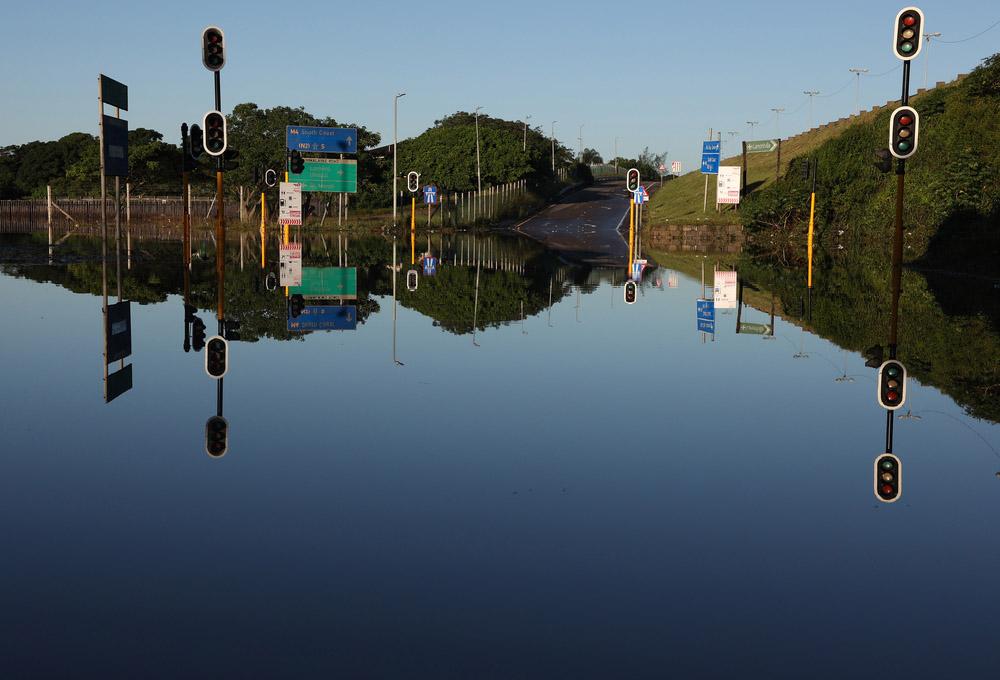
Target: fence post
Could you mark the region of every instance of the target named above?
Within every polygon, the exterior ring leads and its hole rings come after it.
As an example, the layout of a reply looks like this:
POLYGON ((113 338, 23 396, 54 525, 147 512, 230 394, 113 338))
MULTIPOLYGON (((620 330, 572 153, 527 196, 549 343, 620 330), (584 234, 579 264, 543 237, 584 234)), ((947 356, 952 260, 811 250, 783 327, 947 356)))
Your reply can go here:
POLYGON ((126 184, 126 224, 130 226, 130 184, 128 181, 126 184))

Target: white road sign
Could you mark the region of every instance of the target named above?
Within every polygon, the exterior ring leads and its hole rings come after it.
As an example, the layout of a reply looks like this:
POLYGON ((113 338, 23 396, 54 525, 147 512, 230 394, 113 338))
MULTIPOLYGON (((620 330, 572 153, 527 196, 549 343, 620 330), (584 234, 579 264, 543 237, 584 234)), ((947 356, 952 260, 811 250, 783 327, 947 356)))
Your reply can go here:
POLYGON ((679 161, 672 161, 671 166, 671 173, 675 175, 680 175, 682 171, 682 163, 679 161))
POLYGON ((298 286, 302 285, 302 248, 300 243, 289 243, 280 246, 279 257, 279 274, 281 286, 298 286))
POLYGON ((740 200, 741 167, 737 166, 720 166, 718 170, 717 181, 717 204, 739 204, 740 200))
POLYGON ((716 309, 725 308, 729 308, 733 309, 737 307, 737 272, 733 271, 714 270, 714 305, 716 309))
POLYGON ((302 225, 302 184, 293 182, 281 182, 279 186, 279 224, 286 225, 302 225))

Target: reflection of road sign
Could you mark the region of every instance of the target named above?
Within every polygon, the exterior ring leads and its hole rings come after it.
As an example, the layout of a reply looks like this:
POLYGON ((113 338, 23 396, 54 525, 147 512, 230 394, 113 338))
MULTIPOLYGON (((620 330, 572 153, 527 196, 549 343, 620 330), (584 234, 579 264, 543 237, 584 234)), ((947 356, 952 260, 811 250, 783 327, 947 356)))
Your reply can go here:
POLYGON ((106 385, 105 394, 105 402, 109 403, 119 396, 132 389, 133 385, 133 365, 129 364, 115 372, 109 372, 106 385))
POLYGON ((406 282, 408 291, 413 292, 417 291, 418 285, 418 273, 416 269, 412 269, 407 272, 406 282))
POLYGON ((297 317, 287 319, 287 330, 292 331, 339 330, 357 330, 357 318, 356 307, 352 305, 345 306, 331 305, 305 305, 297 317))
POLYGON ((340 193, 357 193, 357 160, 351 159, 306 158, 304 162, 303 172, 296 177, 301 182, 303 191, 331 192, 340 193))
POLYGON ((673 161, 671 164, 671 173, 675 175, 680 175, 682 171, 682 163, 679 161, 673 161))
POLYGON ((667 288, 674 289, 678 288, 678 277, 676 272, 670 272, 667 278, 667 288))
POLYGON ((714 304, 717 309, 722 309, 727 308, 734 309, 737 305, 737 272, 733 271, 714 270, 714 304))
POLYGON ((279 188, 279 224, 286 225, 302 225, 301 197, 302 189, 302 184, 295 182, 281 182, 279 188))
POLYGON ((738 166, 722 166, 718 168, 716 200, 717 204, 739 204, 740 200, 740 189, 742 168, 738 166))
POLYGON ((437 258, 433 257, 424 257, 423 260, 423 270, 425 276, 432 276, 436 275, 437 263, 437 258))
POLYGON ((302 251, 300 243, 291 243, 289 244, 281 244, 279 252, 279 281, 281 286, 299 286, 302 282, 302 251))
POLYGON ((106 340, 106 363, 111 363, 125 358, 131 355, 132 351, 131 343, 132 339, 130 305, 130 301, 121 301, 117 303, 108 305, 105 328, 106 340))
POLYGON ((299 295, 311 299, 352 299, 357 298, 357 267, 303 267, 302 271, 301 282, 288 290, 290 295, 299 295))
POLYGON ((696 302, 696 308, 697 330, 703 332, 715 334, 715 310, 713 300, 699 299, 696 302))
POLYGON ((286 145, 288 149, 309 152, 342 153, 356 153, 358 149, 357 130, 352 128, 314 127, 310 126, 286 126, 286 145))
POLYGON ((746 142, 746 149, 747 153, 768 153, 776 151, 778 147, 778 140, 771 139, 767 140, 750 141, 746 142))
POLYGON ((760 335, 767 335, 771 334, 771 327, 767 324, 742 322, 739 325, 739 333, 743 334, 760 335))
POLYGON ((425 204, 432 205, 437 204, 438 200, 438 191, 436 186, 432 185, 428 185, 423 188, 423 195, 425 204))

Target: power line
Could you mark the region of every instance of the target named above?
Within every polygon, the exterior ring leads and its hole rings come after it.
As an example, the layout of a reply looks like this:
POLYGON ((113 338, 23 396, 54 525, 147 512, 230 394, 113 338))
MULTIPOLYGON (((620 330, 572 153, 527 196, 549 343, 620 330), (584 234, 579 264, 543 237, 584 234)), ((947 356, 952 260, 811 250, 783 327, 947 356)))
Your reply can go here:
POLYGON ((836 91, 832 93, 824 95, 816 95, 820 98, 827 98, 832 97, 842 92, 853 84, 855 78, 851 78, 845 85, 836 91))
POLYGON ((1000 25, 1000 20, 999 20, 982 31, 972 36, 959 40, 951 41, 938 39, 937 42, 948 44, 956 44, 965 42, 979 37, 984 34, 988 32, 999 25, 1000 25))
POLYGON ((884 76, 894 72, 901 68, 902 64, 898 64, 894 67, 884 72, 867 76, 867 77, 871 78, 875 78, 884 76))

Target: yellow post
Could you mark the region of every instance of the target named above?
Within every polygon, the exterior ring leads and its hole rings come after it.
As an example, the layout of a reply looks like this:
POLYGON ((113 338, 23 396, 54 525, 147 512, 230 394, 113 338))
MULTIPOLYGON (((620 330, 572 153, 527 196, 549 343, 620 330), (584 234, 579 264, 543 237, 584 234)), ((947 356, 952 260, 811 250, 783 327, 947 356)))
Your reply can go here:
POLYGON ((629 247, 628 264, 627 277, 632 277, 634 250, 634 242, 635 234, 634 230, 635 226, 635 205, 634 198, 630 200, 629 223, 629 247))
POLYGON ((808 231, 808 281, 807 286, 810 290, 812 287, 812 273, 813 251, 814 216, 815 206, 815 191, 811 195, 811 203, 809 224, 808 231))
POLYGON ((265 269, 266 247, 266 198, 264 192, 262 192, 260 208, 261 212, 260 232, 261 242, 261 269, 265 269))
POLYGON ((415 265, 415 193, 411 198, 411 265, 415 265))

